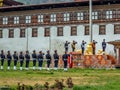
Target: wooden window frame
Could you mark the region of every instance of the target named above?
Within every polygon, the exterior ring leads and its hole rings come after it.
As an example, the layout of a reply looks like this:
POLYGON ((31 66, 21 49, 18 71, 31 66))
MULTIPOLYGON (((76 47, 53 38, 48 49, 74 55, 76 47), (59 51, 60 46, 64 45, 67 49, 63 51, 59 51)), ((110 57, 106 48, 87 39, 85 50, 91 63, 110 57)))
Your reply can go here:
POLYGON ((77 36, 77 26, 72 26, 71 29, 71 36, 77 36))
POLYGON ((84 20, 84 13, 82 12, 78 12, 77 15, 77 20, 84 20))
POLYGON ((25 38, 25 35, 26 29, 20 29, 20 38, 25 38))
POLYGON ((45 28, 44 31, 45 29, 44 34, 45 37, 50 37, 50 28, 45 28))
POLYGON ((115 24, 114 27, 114 34, 120 34, 120 24, 115 24))
POLYGON ((89 20, 89 11, 84 11, 84 20, 89 20))
POLYGON ((14 24, 19 24, 19 16, 15 16, 14 19, 14 24))
POLYGON ((97 11, 93 11, 92 14, 92 20, 98 20, 98 12, 97 11))
POLYGON ((105 10, 101 10, 101 20, 106 20, 106 11, 105 10))
POLYGON ((57 30, 57 36, 63 36, 63 27, 58 27, 57 30))
POLYGON ((27 24, 31 23, 31 16, 29 15, 28 14, 25 18, 25 23, 27 24))
POLYGON ((112 19, 113 17, 113 11, 111 10, 106 10, 106 19, 112 19))
POLYGON ((77 19, 77 12, 70 12, 70 21, 76 21, 77 19))
POLYGON ((106 26, 104 25, 99 25, 99 35, 106 35, 106 26))
POLYGON ((0 30, 0 38, 3 38, 3 30, 0 30))
POLYGON ((57 13, 56 20, 58 23, 62 23, 64 20, 63 21, 64 13, 57 13))
POLYGON ((66 21, 64 22, 70 21, 70 13, 64 13, 63 19, 64 18, 63 20, 66 21))
POLYGON ((45 16, 43 17, 44 19, 44 24, 49 24, 50 22, 50 14, 47 13, 43 15, 45 16))
POLYGON ((84 35, 90 35, 90 33, 89 26, 85 26, 84 35))
POLYGON ((50 17, 50 22, 56 22, 56 14, 51 14, 50 17))
POLYGON ((117 10, 114 9, 113 12, 113 19, 117 19, 117 10))
POLYGON ((14 29, 9 29, 9 38, 14 38, 14 29))
POLYGON ((38 37, 38 29, 36 28, 32 28, 32 37, 38 37))
POLYGON ((8 17, 3 17, 3 25, 7 25, 8 23, 8 17))
POLYGON ((116 12, 117 19, 120 18, 120 10, 119 8, 116 12))
POLYGON ((44 21, 44 16, 45 15, 41 14, 37 16, 38 19, 38 23, 43 23, 44 21))

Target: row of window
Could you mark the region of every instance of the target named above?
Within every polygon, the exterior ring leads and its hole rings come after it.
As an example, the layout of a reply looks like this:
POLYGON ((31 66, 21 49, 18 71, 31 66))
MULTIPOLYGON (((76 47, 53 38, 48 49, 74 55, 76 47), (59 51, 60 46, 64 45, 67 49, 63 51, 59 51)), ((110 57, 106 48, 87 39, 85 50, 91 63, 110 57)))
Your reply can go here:
MULTIPOLYGON (((99 35, 105 35, 106 33, 106 29, 105 25, 100 25, 99 28, 99 35)), ((77 26, 72 26, 71 29, 71 36, 77 36, 77 26)), ((114 34, 120 34, 120 25, 118 24, 117 23, 114 27, 114 34)), ((57 30, 57 36, 64 36, 63 33, 63 27, 58 27, 57 30)), ((32 37, 38 37, 38 29, 36 28, 32 28, 32 37)), ((50 35, 50 28, 45 28, 44 32, 44 36, 47 37, 51 36, 50 35)), ((14 31, 15 30, 11 29, 9 31, 8 37, 10 38, 14 38, 14 31)), ((25 37, 26 33, 25 35, 26 31, 26 29, 21 29, 20 32, 20 36, 21 38, 25 37)), ((89 27, 90 26, 85 26, 84 35, 89 35, 90 34, 89 27)), ((0 30, 0 38, 3 38, 3 30, 0 30)))
MULTIPOLYGON (((39 23, 52 22, 56 22, 63 21, 67 22, 68 21, 83 20, 88 20, 89 18, 89 11, 82 11, 80 12, 72 12, 60 13, 44 14, 34 15, 18 16, 4 17, 0 17, 2 22, 0 23, 4 25, 5 25, 9 23, 9 22, 15 24, 20 24, 21 22, 24 23, 29 23, 27 24, 34 22, 39 23)), ((95 20, 107 19, 120 18, 120 10, 108 10, 104 11, 93 11, 92 14, 92 19, 95 20)))

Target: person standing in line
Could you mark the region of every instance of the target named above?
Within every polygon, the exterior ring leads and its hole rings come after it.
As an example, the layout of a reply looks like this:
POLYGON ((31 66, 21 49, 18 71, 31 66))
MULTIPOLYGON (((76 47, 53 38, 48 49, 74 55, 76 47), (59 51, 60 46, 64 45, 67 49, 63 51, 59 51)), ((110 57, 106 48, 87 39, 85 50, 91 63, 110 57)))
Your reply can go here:
POLYGON ((4 52, 5 51, 1 50, 1 55, 0 53, 1 61, 1 70, 5 69, 4 68, 3 69, 5 57, 4 52))
POLYGON ((18 59, 18 56, 16 51, 14 51, 13 57, 14 61, 14 65, 13 69, 16 70, 17 63, 18 59))
POLYGON ((21 51, 19 56, 20 62, 20 70, 24 70, 23 69, 24 57, 23 52, 21 51))
POLYGON ((102 47, 103 52, 105 52, 106 46, 105 38, 104 40, 103 38, 102 47))
POLYGON ((115 58, 117 58, 117 49, 115 45, 113 49, 114 51, 115 58))
MULTIPOLYGON (((54 70, 57 70, 58 68, 59 54, 58 56, 57 50, 55 50, 53 55, 54 59, 54 70)), ((66 50, 66 52, 67 52, 67 51, 66 50)))
POLYGON ((44 57, 44 55, 41 50, 38 55, 38 62, 39 70, 42 70, 43 61, 44 57))
POLYGON ((49 50, 48 50, 46 55, 47 65, 47 70, 50 70, 51 58, 51 56, 49 50))
POLYGON ((62 55, 62 59, 64 63, 64 71, 65 71, 69 70, 67 68, 68 62, 68 58, 69 54, 68 56, 67 52, 66 52, 62 55))
POLYGON ((82 51, 82 55, 84 55, 85 47, 86 42, 83 40, 81 46, 82 51))
POLYGON ((6 69, 10 70, 10 68, 12 57, 10 51, 8 51, 7 58, 8 64, 8 68, 6 69))
POLYGON ((32 55, 33 63, 33 70, 37 69, 36 68, 36 65, 37 55, 35 50, 34 50, 32 55))
POLYGON ((68 45, 71 43, 67 41, 66 42, 64 45, 66 53, 67 51, 68 53, 68 45))
POLYGON ((93 55, 95 55, 96 47, 97 42, 94 40, 93 39, 92 45, 93 55))
POLYGON ((73 40, 72 45, 71 43, 72 51, 73 53, 75 51, 77 42, 73 40))
POLYGON ((30 58, 29 51, 26 51, 25 57, 26 59, 26 70, 29 70, 29 64, 30 58))

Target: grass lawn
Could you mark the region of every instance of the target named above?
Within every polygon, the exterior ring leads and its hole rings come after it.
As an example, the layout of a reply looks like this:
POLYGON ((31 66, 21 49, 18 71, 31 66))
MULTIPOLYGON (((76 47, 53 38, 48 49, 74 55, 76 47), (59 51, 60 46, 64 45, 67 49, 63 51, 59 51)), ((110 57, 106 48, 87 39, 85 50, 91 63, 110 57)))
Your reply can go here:
MULTIPOLYGON (((22 83, 26 85, 30 85, 34 86, 37 83, 41 85, 43 85, 46 81, 50 83, 52 86, 57 78, 59 80, 64 79, 64 83, 66 86, 66 82, 65 82, 68 77, 71 77, 73 81, 74 85, 73 90, 120 90, 120 69, 113 70, 95 69, 70 69, 66 72, 65 73, 62 69, 57 71, 51 70, 52 71, 43 70, 41 71, 37 70, 33 71, 31 68, 29 71, 24 70, 22 71, 18 70, 16 71, 12 70, 8 71, 5 66, 5 68, 4 70, 0 70, 0 86, 8 85, 12 87, 17 86, 18 81, 19 82, 22 83)), ((70 89, 66 89, 64 90, 68 90, 70 89)), ((6 62, 5 65, 6 67, 6 62)), ((13 67, 13 64, 12 65, 13 67)), ((30 65, 31 67, 31 64, 30 65)))

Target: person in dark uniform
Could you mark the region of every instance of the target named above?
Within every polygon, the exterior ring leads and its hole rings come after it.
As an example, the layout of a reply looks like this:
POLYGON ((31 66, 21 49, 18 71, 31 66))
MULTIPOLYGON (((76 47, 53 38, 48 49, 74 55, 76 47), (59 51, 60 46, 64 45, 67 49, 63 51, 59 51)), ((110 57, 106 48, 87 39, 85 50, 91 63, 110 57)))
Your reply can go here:
MULTIPOLYGON (((57 70, 58 68, 59 54, 58 56, 57 50, 55 50, 53 55, 54 61, 54 70, 57 70)), ((66 50, 66 52, 67 52, 67 51, 66 50)))
POLYGON ((47 65, 47 70, 50 70, 51 58, 51 56, 49 50, 48 50, 46 55, 47 65))
POLYGON ((86 43, 83 39, 81 46, 82 51, 82 55, 84 55, 85 45, 86 43))
POLYGON ((40 51, 38 57, 38 62, 39 70, 42 70, 42 66, 44 57, 44 53, 41 52, 43 51, 40 51))
POLYGON ((29 51, 26 51, 25 57, 26 59, 26 70, 29 70, 29 64, 30 58, 29 51))
POLYGON ((4 67, 3 69, 4 64, 5 54, 4 56, 4 52, 5 51, 1 50, 1 55, 0 53, 1 61, 1 68, 3 71, 4 67))
POLYGON ((67 41, 66 41, 65 45, 64 43, 65 51, 69 52, 68 51, 68 45, 71 43, 67 41))
POLYGON ((24 69, 23 68, 24 58, 23 52, 21 51, 19 56, 20 62, 20 70, 24 69))
POLYGON ((8 51, 7 58, 8 64, 8 68, 6 69, 10 70, 10 68, 12 57, 10 51, 8 51))
POLYGON ((16 69, 18 58, 18 57, 16 50, 13 55, 14 63, 14 68, 12 69, 16 70, 16 69))
POLYGON ((64 71, 67 71, 68 60, 68 56, 69 56, 66 51, 64 55, 63 53, 62 59, 64 63, 64 71))
POLYGON ((37 69, 36 68, 36 65, 37 55, 35 50, 34 50, 32 55, 33 63, 33 70, 37 69))
POLYGON ((104 38, 102 44, 102 50, 105 51, 106 47, 106 43, 104 38))

